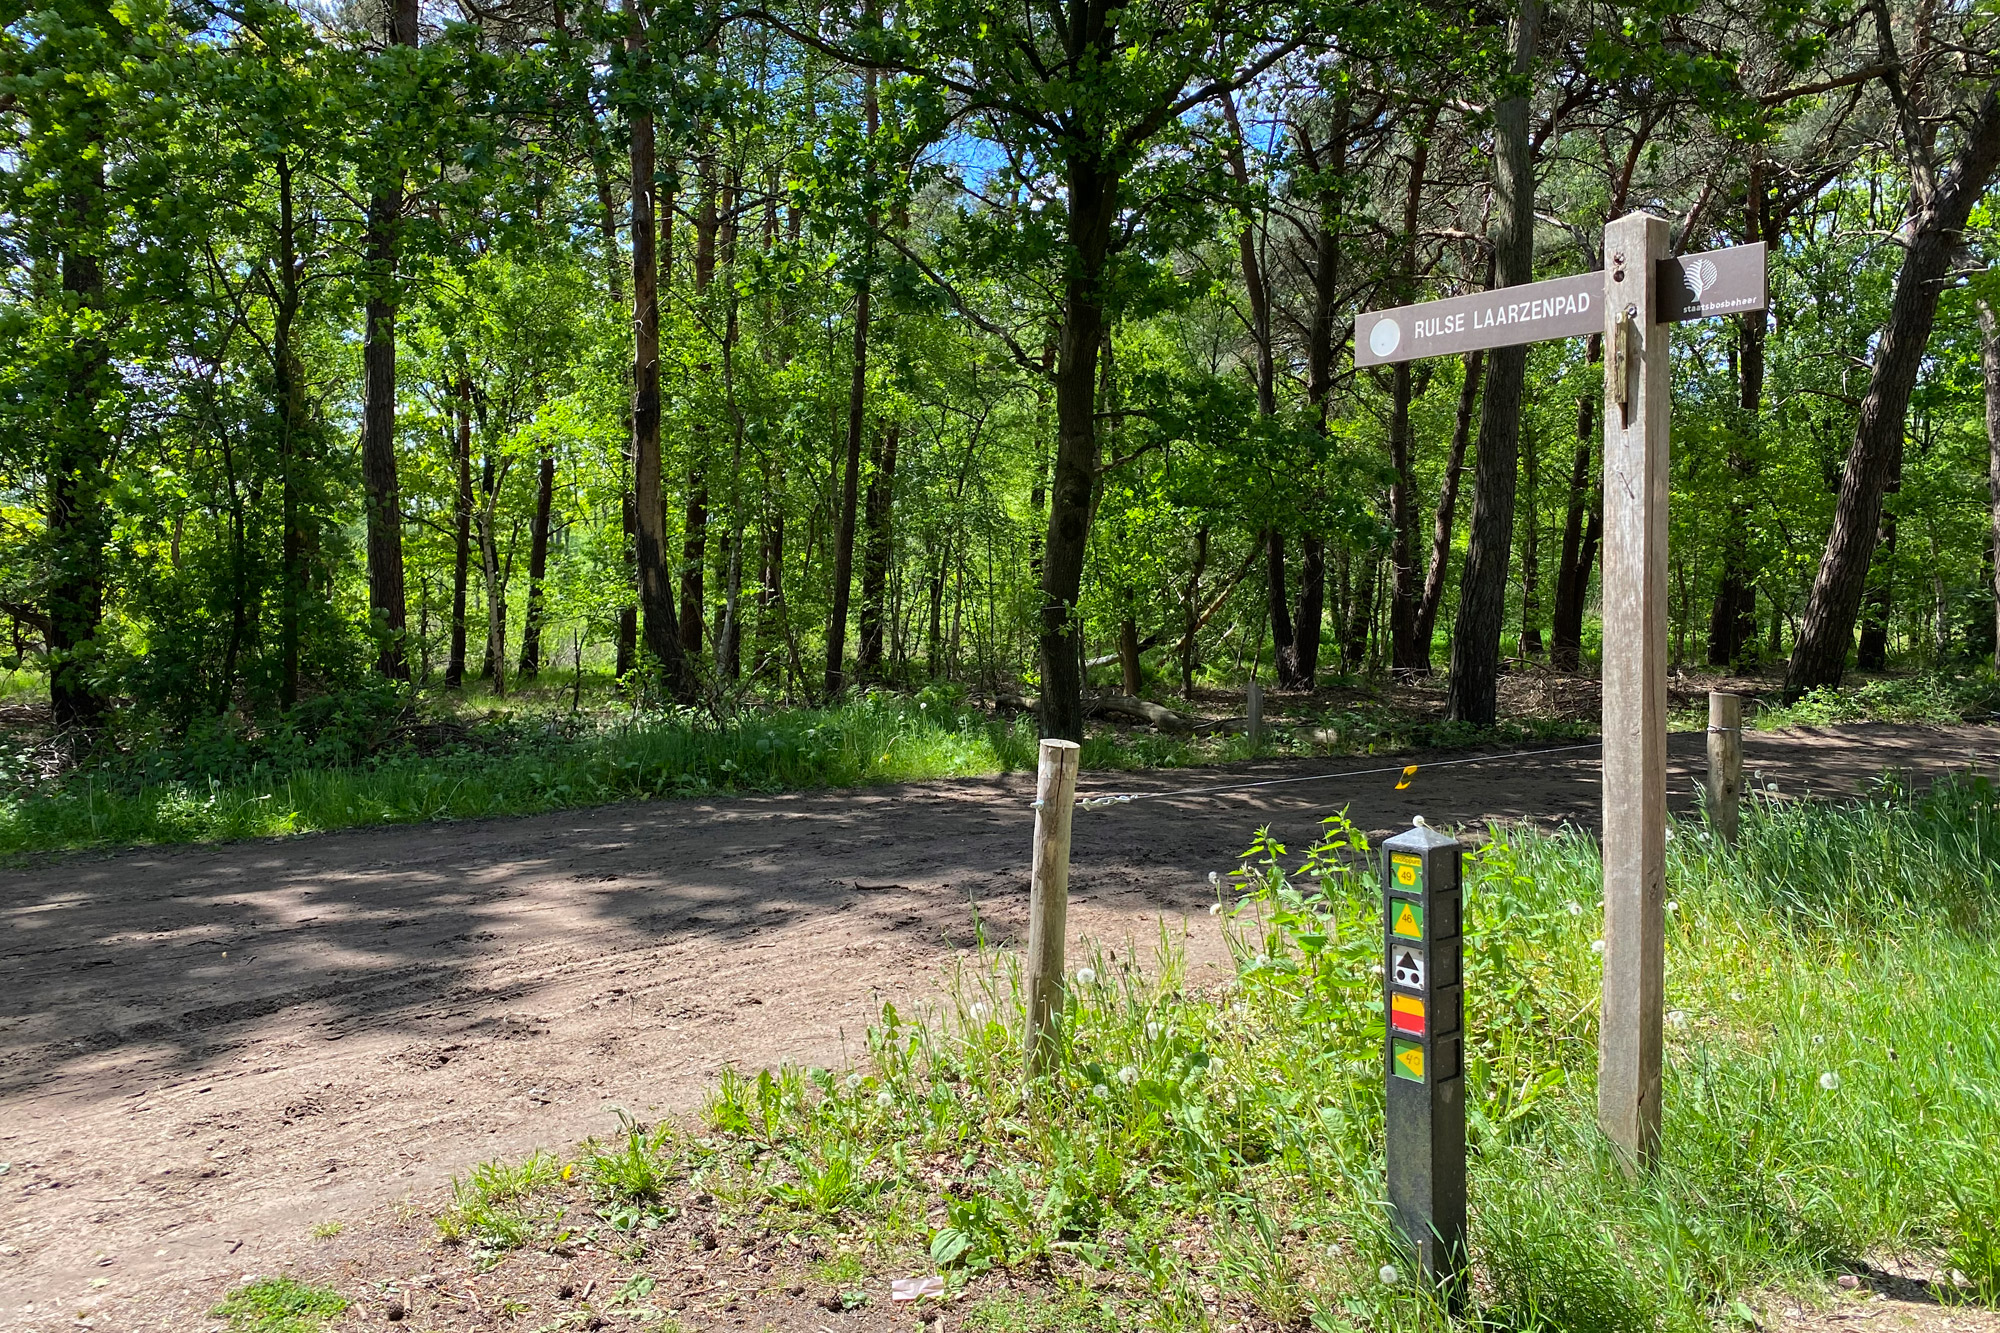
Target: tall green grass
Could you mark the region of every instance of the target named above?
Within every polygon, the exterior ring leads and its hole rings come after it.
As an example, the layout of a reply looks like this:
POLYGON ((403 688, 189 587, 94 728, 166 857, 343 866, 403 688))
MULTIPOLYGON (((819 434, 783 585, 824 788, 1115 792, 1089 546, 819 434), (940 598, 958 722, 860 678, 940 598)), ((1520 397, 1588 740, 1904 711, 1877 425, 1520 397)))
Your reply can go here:
MULTIPOLYGON (((1842 806, 1753 800, 1735 848, 1684 822, 1671 843, 1665 1144, 1656 1168, 1629 1178, 1594 1126, 1595 1004, 1602 916, 1595 843, 1580 835, 1493 835, 1468 861, 1467 1072, 1475 1281, 1466 1320, 1497 1329, 1692 1333, 1751 1321, 1775 1291, 1810 1300, 1838 1270, 1891 1254, 1935 1269, 1943 1298, 2000 1301, 2000 931, 2000 807, 1991 784, 1973 779, 1842 806)), ((1235 979, 1216 991, 1191 988, 1171 937, 1150 965, 1098 953, 1071 973, 1058 1072, 1027 1086, 1020 1081, 1018 975, 1004 956, 968 970, 945 1008, 917 1022, 888 1008, 855 1069, 725 1074, 698 1132, 646 1140, 671 1177, 696 1183, 747 1225, 858 1234, 886 1265, 931 1264, 959 1278, 1005 1267, 1092 1295, 1064 1306, 1080 1327, 1215 1330, 1248 1316, 1323 1329, 1435 1327, 1451 1322, 1412 1274, 1383 1212, 1379 888, 1365 839, 1337 816, 1302 857, 1259 835, 1235 878, 1217 887, 1236 947, 1235 979)))
POLYGON ((1030 724, 989 721, 978 713, 872 696, 839 708, 742 716, 720 723, 683 713, 622 720, 574 736, 551 726, 539 737, 529 732, 494 750, 469 747, 434 754, 402 753, 374 763, 254 771, 232 779, 152 780, 80 771, 55 786, 24 789, 0 803, 0 854, 113 844, 199 841, 311 832, 361 825, 520 814, 633 799, 659 799, 725 790, 769 790, 848 786, 1001 772, 1033 764, 1036 743, 1030 724))

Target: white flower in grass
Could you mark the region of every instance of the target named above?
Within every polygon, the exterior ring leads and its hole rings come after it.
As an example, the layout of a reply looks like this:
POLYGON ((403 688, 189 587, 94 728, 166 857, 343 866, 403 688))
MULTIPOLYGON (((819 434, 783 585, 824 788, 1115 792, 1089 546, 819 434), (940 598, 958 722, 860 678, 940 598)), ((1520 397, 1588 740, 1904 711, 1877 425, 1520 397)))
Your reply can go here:
POLYGON ((1221 907, 1219 902, 1210 905, 1208 911, 1211 916, 1218 915, 1221 907))
POLYGON ((1594 954, 1602 954, 1605 949, 1605 942, 1602 938, 1592 941, 1591 950, 1594 954))
POLYGON ((857 1074, 850 1074, 845 1080, 845 1085, 848 1090, 857 1090, 861 1086, 862 1080, 861 1076, 857 1074))
POLYGON ((1206 876, 1211 887, 1219 887, 1220 883, 1220 873, 1212 870, 1206 876))
POLYGON ((1400 1281, 1400 1274, 1394 1265, 1385 1264, 1378 1270, 1378 1278, 1383 1286, 1394 1286, 1400 1281))
POLYGON ((1668 1013, 1667 1017, 1670 1024, 1677 1029, 1684 1029, 1688 1024, 1688 1014, 1682 1010, 1673 1010, 1668 1013))
POLYGON ((1127 1065, 1119 1070, 1117 1076, 1122 1085, 1129 1087, 1136 1083, 1138 1076, 1138 1071, 1135 1066, 1127 1065))
POLYGON ((1840 1078, 1837 1072, 1829 1070, 1821 1074, 1818 1081, 1819 1085, 1823 1091, 1830 1092, 1837 1090, 1840 1085, 1840 1078))
POLYGON ((1107 1086, 1103 1084, 1096 1084, 1092 1090, 1092 1095, 1096 1098, 1100 1100, 1106 1099, 1109 1094, 1109 1090, 1107 1086))
POLYGON ((1573 917, 1580 917, 1583 911, 1582 905, 1574 901, 1569 901, 1565 905, 1567 911, 1573 917))
POLYGON ((1162 1030, 1160 1024, 1156 1022, 1148 1022, 1145 1026, 1145 1031, 1146 1035, 1149 1040, 1157 1040, 1162 1030))
POLYGON ((1085 967, 1077 970, 1075 977, 1076 983, 1081 986, 1091 986, 1097 981, 1097 975, 1092 968, 1085 967))
POLYGON ((1668 914, 1673 914, 1677 913, 1679 909, 1679 903, 1675 900, 1670 900, 1665 904, 1665 909, 1668 914))
POLYGON ((972 1018, 976 1020, 983 1020, 987 1013, 987 1005, 983 1002, 975 1002, 970 1005, 969 1012, 972 1018))
POLYGON ((878 1106, 886 1109, 892 1107, 895 1102, 895 1098, 892 1092, 885 1090, 878 1094, 877 1100, 878 1106))

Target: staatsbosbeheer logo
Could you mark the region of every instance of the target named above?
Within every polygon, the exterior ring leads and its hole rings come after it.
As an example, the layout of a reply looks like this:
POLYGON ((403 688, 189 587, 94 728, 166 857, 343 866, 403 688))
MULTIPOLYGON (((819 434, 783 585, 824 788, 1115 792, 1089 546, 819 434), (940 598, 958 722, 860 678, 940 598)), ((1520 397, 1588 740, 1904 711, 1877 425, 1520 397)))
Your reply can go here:
POLYGON ((1720 277, 1714 261, 1704 257, 1684 258, 1681 263, 1683 282, 1696 302, 1700 302, 1704 295, 1715 286, 1720 277))
POLYGON ((1392 354, 1400 344, 1402 331, 1399 324, 1394 318, 1384 317, 1377 321, 1369 335, 1370 350, 1378 357, 1386 357, 1392 354))

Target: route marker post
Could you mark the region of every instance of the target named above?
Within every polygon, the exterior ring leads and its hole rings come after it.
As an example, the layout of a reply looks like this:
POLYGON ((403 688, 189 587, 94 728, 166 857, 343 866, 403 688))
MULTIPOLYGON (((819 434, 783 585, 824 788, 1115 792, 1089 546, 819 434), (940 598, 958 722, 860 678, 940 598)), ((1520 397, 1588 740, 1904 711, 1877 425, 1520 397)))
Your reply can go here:
POLYGON ((1023 1052, 1025 1077, 1032 1079, 1046 1071, 1055 1049, 1063 1005, 1070 841, 1080 754, 1079 744, 1068 740, 1046 739, 1040 741, 1031 880, 1023 1052))
POLYGON ((1663 1036, 1667 505, 1671 386, 1668 353, 1671 323, 1768 308, 1766 248, 1760 244, 1684 256, 1671 256, 1667 221, 1633 212, 1605 229, 1606 270, 1359 315, 1353 337, 1358 367, 1599 332, 1605 343, 1603 752, 1605 947, 1600 1020, 1599 1123, 1631 1171, 1650 1164, 1658 1150, 1663 1036))
POLYGON ((1416 827, 1383 842, 1385 1068, 1386 1088, 1386 1182, 1391 1214, 1411 1246, 1418 1267, 1455 1313, 1463 1302, 1467 1261, 1466 1123, 1462 1050, 1461 843, 1419 822, 1416 827))

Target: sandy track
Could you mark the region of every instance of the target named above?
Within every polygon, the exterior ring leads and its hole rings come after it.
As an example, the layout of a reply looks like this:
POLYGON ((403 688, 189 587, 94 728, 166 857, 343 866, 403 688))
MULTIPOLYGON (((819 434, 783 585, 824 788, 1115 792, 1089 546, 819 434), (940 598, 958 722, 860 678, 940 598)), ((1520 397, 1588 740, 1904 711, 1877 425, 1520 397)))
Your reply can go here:
MULTIPOLYGON (((324 1220, 365 1215, 484 1159, 567 1143, 610 1126, 609 1106, 647 1113, 690 1109, 724 1064, 828 1063, 855 1049, 882 1001, 934 997, 983 920, 989 938, 1008 944, 1025 922, 1030 776, 860 791, 621 806, 541 816, 70 859, 0 878, 0 1196, 0 1327, 70 1326, 86 1310, 100 1328, 236 1273, 273 1270, 324 1220)), ((1297 847, 1320 816, 1346 803, 1364 829, 1387 830, 1422 812, 1436 824, 1596 822, 1597 756, 1589 751, 1426 771, 1402 794, 1382 777, 1137 803, 1078 815, 1073 865, 1072 935, 1148 951, 1162 921, 1187 930, 1196 962, 1222 960, 1205 873, 1230 868, 1253 827, 1268 822, 1297 847)), ((1990 771, 2000 738, 1994 728, 1827 728, 1749 736, 1747 765, 1791 791, 1847 791, 1887 766, 1934 773, 1976 760, 1990 771)), ((1154 791, 1372 765, 1320 760, 1130 777, 1085 775, 1084 789, 1154 791)), ((1686 806, 1703 737, 1674 735, 1674 802, 1686 806)))

